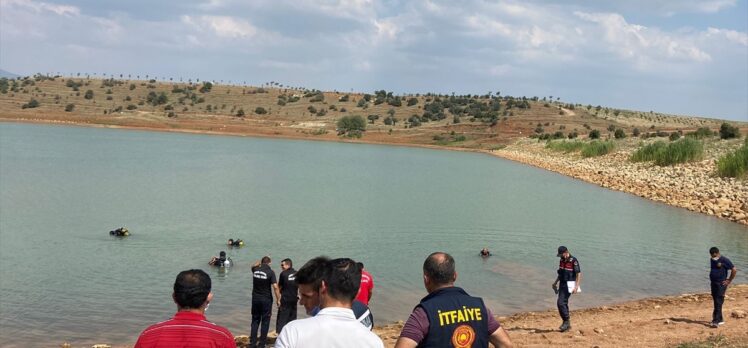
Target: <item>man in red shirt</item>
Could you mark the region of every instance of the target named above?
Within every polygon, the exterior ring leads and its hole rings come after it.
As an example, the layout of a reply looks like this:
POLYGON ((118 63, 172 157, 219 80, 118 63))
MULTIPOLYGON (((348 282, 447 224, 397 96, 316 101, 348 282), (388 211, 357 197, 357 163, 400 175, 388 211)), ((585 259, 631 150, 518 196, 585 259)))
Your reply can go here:
POLYGON ((373 292, 374 285, 373 278, 369 272, 365 269, 363 263, 358 262, 358 266, 362 269, 362 273, 360 285, 358 293, 355 299, 361 302, 368 306, 370 300, 372 296, 373 292))
POLYGON ((143 331, 135 344, 135 348, 236 348, 234 338, 230 331, 222 327, 207 321, 204 313, 213 297, 211 290, 211 279, 204 271, 195 269, 180 272, 174 284, 173 300, 177 304, 178 310, 173 319, 152 325, 143 331))

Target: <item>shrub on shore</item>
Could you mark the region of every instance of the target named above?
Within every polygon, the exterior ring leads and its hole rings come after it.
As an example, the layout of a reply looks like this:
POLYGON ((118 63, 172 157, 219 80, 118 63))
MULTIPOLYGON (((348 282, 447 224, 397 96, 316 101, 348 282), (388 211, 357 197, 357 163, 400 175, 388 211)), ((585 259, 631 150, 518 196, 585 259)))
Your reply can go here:
POLYGON ((633 162, 637 162, 654 161, 656 157, 656 154, 667 146, 664 141, 656 141, 656 142, 640 147, 637 151, 633 153, 630 159, 633 162))
POLYGON ((613 151, 616 147, 615 141, 593 141, 584 146, 581 153, 584 158, 601 156, 609 153, 613 151))
POLYGON ((732 153, 729 153, 719 158, 716 163, 718 176, 723 177, 733 177, 741 179, 748 177, 748 138, 747 136, 743 146, 732 153))
POLYGON ((600 131, 596 129, 593 129, 589 134, 589 138, 592 139, 599 139, 600 137, 600 131))
POLYGON ((362 133, 366 128, 366 122, 362 116, 356 115, 350 116, 344 116, 338 120, 337 125, 339 135, 345 134, 351 136, 360 137, 362 133))
POLYGON ((739 129, 735 126, 733 126, 725 122, 721 126, 719 132, 721 140, 722 139, 740 138, 740 133, 739 129))
POLYGON ((585 143, 581 141, 550 141, 546 144, 546 148, 554 151, 567 153, 579 151, 585 146, 585 143))
POLYGON ((664 166, 699 160, 703 157, 704 147, 702 142, 691 138, 685 138, 681 140, 674 141, 669 144, 659 141, 642 147, 633 154, 630 159, 633 162, 654 161, 655 165, 664 166))

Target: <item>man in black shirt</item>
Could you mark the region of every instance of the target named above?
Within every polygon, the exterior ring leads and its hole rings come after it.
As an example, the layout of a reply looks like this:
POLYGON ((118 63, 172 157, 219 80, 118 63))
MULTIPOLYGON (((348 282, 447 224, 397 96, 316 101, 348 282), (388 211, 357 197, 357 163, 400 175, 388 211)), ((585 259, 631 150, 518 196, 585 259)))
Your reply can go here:
POLYGON ((296 271, 293 267, 292 260, 287 258, 281 261, 281 267, 282 271, 280 274, 278 283, 281 294, 279 301, 279 307, 276 322, 276 332, 280 333, 283 327, 289 322, 297 319, 298 286, 296 284, 296 271))
POLYGON ((250 348, 264 348, 266 345, 272 308, 273 297, 271 291, 271 286, 275 292, 277 300, 281 298, 275 274, 270 267, 271 260, 268 256, 264 256, 260 261, 255 262, 251 269, 253 278, 252 303, 251 311, 252 317, 251 325, 250 348), (259 341, 258 343, 257 331, 261 324, 259 341))

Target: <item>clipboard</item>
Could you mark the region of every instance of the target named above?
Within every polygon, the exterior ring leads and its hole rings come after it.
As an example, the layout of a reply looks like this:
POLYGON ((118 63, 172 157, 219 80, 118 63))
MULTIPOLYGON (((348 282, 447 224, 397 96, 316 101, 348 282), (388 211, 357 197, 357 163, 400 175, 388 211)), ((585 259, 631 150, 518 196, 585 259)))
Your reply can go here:
MULTIPOLYGON (((572 293, 576 285, 576 282, 574 281, 567 281, 567 289, 570 294, 572 293)), ((579 289, 577 289, 577 293, 581 293, 582 292, 581 285, 579 289)))

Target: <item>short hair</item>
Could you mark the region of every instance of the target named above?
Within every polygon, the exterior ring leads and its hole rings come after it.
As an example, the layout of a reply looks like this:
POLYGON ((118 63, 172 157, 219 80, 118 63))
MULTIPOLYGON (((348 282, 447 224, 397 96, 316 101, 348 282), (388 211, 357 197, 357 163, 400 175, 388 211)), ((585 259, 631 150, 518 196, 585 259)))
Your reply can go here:
POLYGON ((357 262, 357 265, 362 269, 364 268, 364 264, 361 262, 357 262))
POLYGON ((271 262, 271 258, 269 256, 265 256, 261 259, 261 263, 264 264, 269 264, 271 262))
POLYGON ((334 298, 341 301, 352 302, 355 298, 358 292, 360 285, 362 269, 355 261, 349 258, 340 258, 330 261, 330 271, 324 279, 327 286, 329 295, 334 298))
POLYGON ((712 247, 709 249, 709 253, 712 254, 719 253, 719 249, 716 247, 712 247))
POLYGON ((201 307, 206 301, 208 296, 211 291, 211 280, 208 274, 199 269, 192 269, 180 272, 176 278, 174 285, 174 299, 179 307, 183 309, 196 309, 201 307))
POLYGON ((229 237, 228 242, 233 242, 233 240, 234 239, 230 238, 229 237))
POLYGON ((219 255, 220 257, 224 257, 226 256, 226 252, 224 251, 220 251, 219 255))
POLYGON ((451 283, 454 281, 455 269, 455 262, 452 256, 444 252, 434 252, 428 256, 423 265, 423 271, 435 285, 443 285, 451 283))
POLYGON ((325 256, 318 256, 308 261, 297 271, 295 279, 297 284, 312 285, 313 290, 318 291, 322 282, 329 270, 330 259, 325 256))
POLYGON ((281 263, 285 263, 286 264, 290 267, 294 266, 293 265, 292 260, 288 258, 286 258, 282 260, 281 263))

